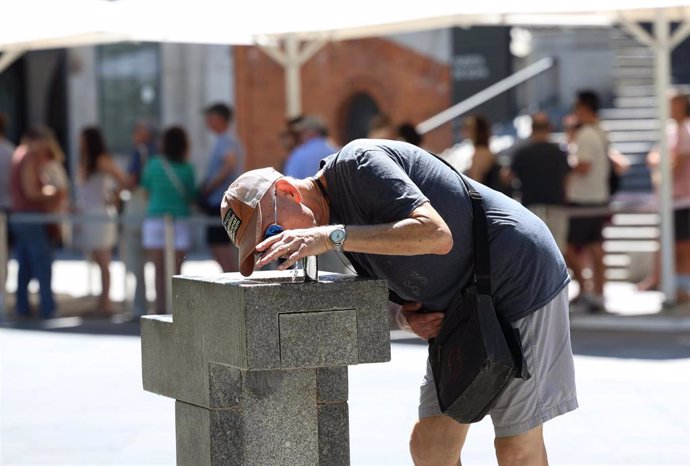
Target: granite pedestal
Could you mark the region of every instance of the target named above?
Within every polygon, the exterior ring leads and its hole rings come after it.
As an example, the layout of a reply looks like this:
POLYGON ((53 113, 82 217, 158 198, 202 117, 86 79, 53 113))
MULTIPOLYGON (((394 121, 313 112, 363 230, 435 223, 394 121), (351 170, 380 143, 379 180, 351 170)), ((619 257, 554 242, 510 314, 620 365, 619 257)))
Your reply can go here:
POLYGON ((173 276, 173 315, 143 317, 141 322, 143 389, 176 399, 177 464, 198 466, 213 465, 323 465, 336 466, 349 464, 347 365, 387 361, 390 357, 389 324, 386 282, 321 272, 318 282, 305 283, 288 272, 260 272, 247 279, 237 274, 226 274, 215 277, 173 276))

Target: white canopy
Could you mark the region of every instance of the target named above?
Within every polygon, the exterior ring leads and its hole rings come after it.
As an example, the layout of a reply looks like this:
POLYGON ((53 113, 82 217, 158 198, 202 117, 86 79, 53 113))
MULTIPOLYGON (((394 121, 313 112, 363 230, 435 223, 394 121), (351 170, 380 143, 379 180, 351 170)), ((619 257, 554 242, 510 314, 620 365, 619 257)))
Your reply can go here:
MULTIPOLYGON (((349 0, 345 2, 329 2, 309 0, 260 0, 241 2, 222 0, 118 0, 0 0, 0 10, 3 14, 3 25, 0 31, 0 72, 18 56, 29 50, 123 41, 185 42, 194 43, 258 44, 285 67, 289 113, 299 109, 299 66, 315 52, 323 41, 348 39, 454 26, 489 25, 609 25, 621 23, 639 40, 654 49, 656 57, 655 71, 659 113, 662 119, 668 118, 668 104, 665 93, 670 81, 670 51, 690 33, 690 0, 521 0, 484 0, 472 2, 447 0, 397 1, 349 0), (641 20, 653 23, 654 29, 651 35, 638 25, 641 20), (682 26, 671 34, 670 21, 683 22, 682 26), (300 40, 312 42, 301 48, 300 40)), ((675 300, 675 282, 673 249, 672 180, 665 133, 662 128, 659 133, 662 177, 661 196, 662 287, 668 301, 675 300)))
POLYGON ((241 3, 216 0, 177 1, 171 0, 0 0, 0 9, 3 13, 3 26, 0 30, 0 50, 30 50, 127 40, 138 41, 245 44, 269 41, 277 37, 291 35, 306 39, 338 40, 460 25, 498 24, 551 25, 607 25, 619 22, 623 18, 632 21, 654 21, 654 10, 664 8, 670 21, 690 18, 690 0, 561 0, 553 3, 540 0, 486 0, 475 2, 465 2, 442 0, 426 0, 422 2, 379 2, 368 0, 350 0, 346 2, 328 2, 309 0, 267 0, 241 3))

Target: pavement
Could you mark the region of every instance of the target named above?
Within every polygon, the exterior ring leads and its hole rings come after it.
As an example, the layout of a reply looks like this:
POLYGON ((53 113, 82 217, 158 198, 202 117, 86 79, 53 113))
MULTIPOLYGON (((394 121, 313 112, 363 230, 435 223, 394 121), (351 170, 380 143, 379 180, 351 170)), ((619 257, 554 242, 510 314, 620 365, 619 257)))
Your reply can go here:
MULTIPOLYGON (((97 273, 90 277, 83 261, 57 261, 54 284, 60 298, 60 318, 47 321, 6 321, 0 327, 0 465, 175 465, 174 401, 142 391, 139 331, 139 324, 120 320, 87 317, 95 302, 88 292, 97 293, 97 273)), ((611 284, 606 291, 610 313, 592 316, 574 308, 571 314, 572 334, 580 409, 546 423, 545 434, 551 465, 690 465, 690 314, 683 308, 662 311, 660 294, 636 292, 631 284, 611 284)), ((418 389, 424 370, 426 345, 405 332, 393 331, 392 362, 350 367, 350 414, 351 464, 357 466, 410 465, 407 447, 409 432, 416 418, 418 389)), ((493 430, 489 419, 472 426, 463 453, 463 464, 496 464, 493 452, 493 430)), ((216 264, 201 259, 186 263, 182 273, 218 273, 216 264)), ((113 263, 113 298, 120 303, 126 294, 119 263, 113 263)))

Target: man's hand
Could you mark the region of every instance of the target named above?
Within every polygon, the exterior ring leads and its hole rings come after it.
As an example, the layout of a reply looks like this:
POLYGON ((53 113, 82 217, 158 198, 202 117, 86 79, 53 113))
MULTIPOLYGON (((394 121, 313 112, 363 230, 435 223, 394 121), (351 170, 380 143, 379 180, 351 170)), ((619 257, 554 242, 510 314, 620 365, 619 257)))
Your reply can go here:
POLYGON ((421 303, 416 302, 414 303, 405 303, 402 307, 402 312, 412 332, 421 338, 426 340, 437 337, 444 319, 444 314, 440 312, 428 312, 422 313, 418 312, 422 307, 421 303))
POLYGON ((282 258, 287 259, 277 268, 280 270, 286 270, 299 260, 305 257, 319 255, 324 253, 331 249, 328 237, 330 232, 335 226, 324 226, 304 229, 287 230, 279 234, 266 239, 257 245, 256 250, 258 253, 262 253, 261 258, 257 260, 256 267, 262 267, 273 261, 282 258))

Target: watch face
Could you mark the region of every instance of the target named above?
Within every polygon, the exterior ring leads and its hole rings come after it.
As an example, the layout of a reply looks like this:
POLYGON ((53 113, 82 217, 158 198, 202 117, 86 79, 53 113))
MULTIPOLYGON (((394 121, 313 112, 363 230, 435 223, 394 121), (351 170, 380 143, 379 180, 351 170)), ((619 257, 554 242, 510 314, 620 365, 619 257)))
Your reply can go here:
POLYGON ((330 237, 331 241, 335 243, 339 243, 345 240, 346 236, 346 232, 342 229, 337 229, 332 232, 331 231, 330 237))

